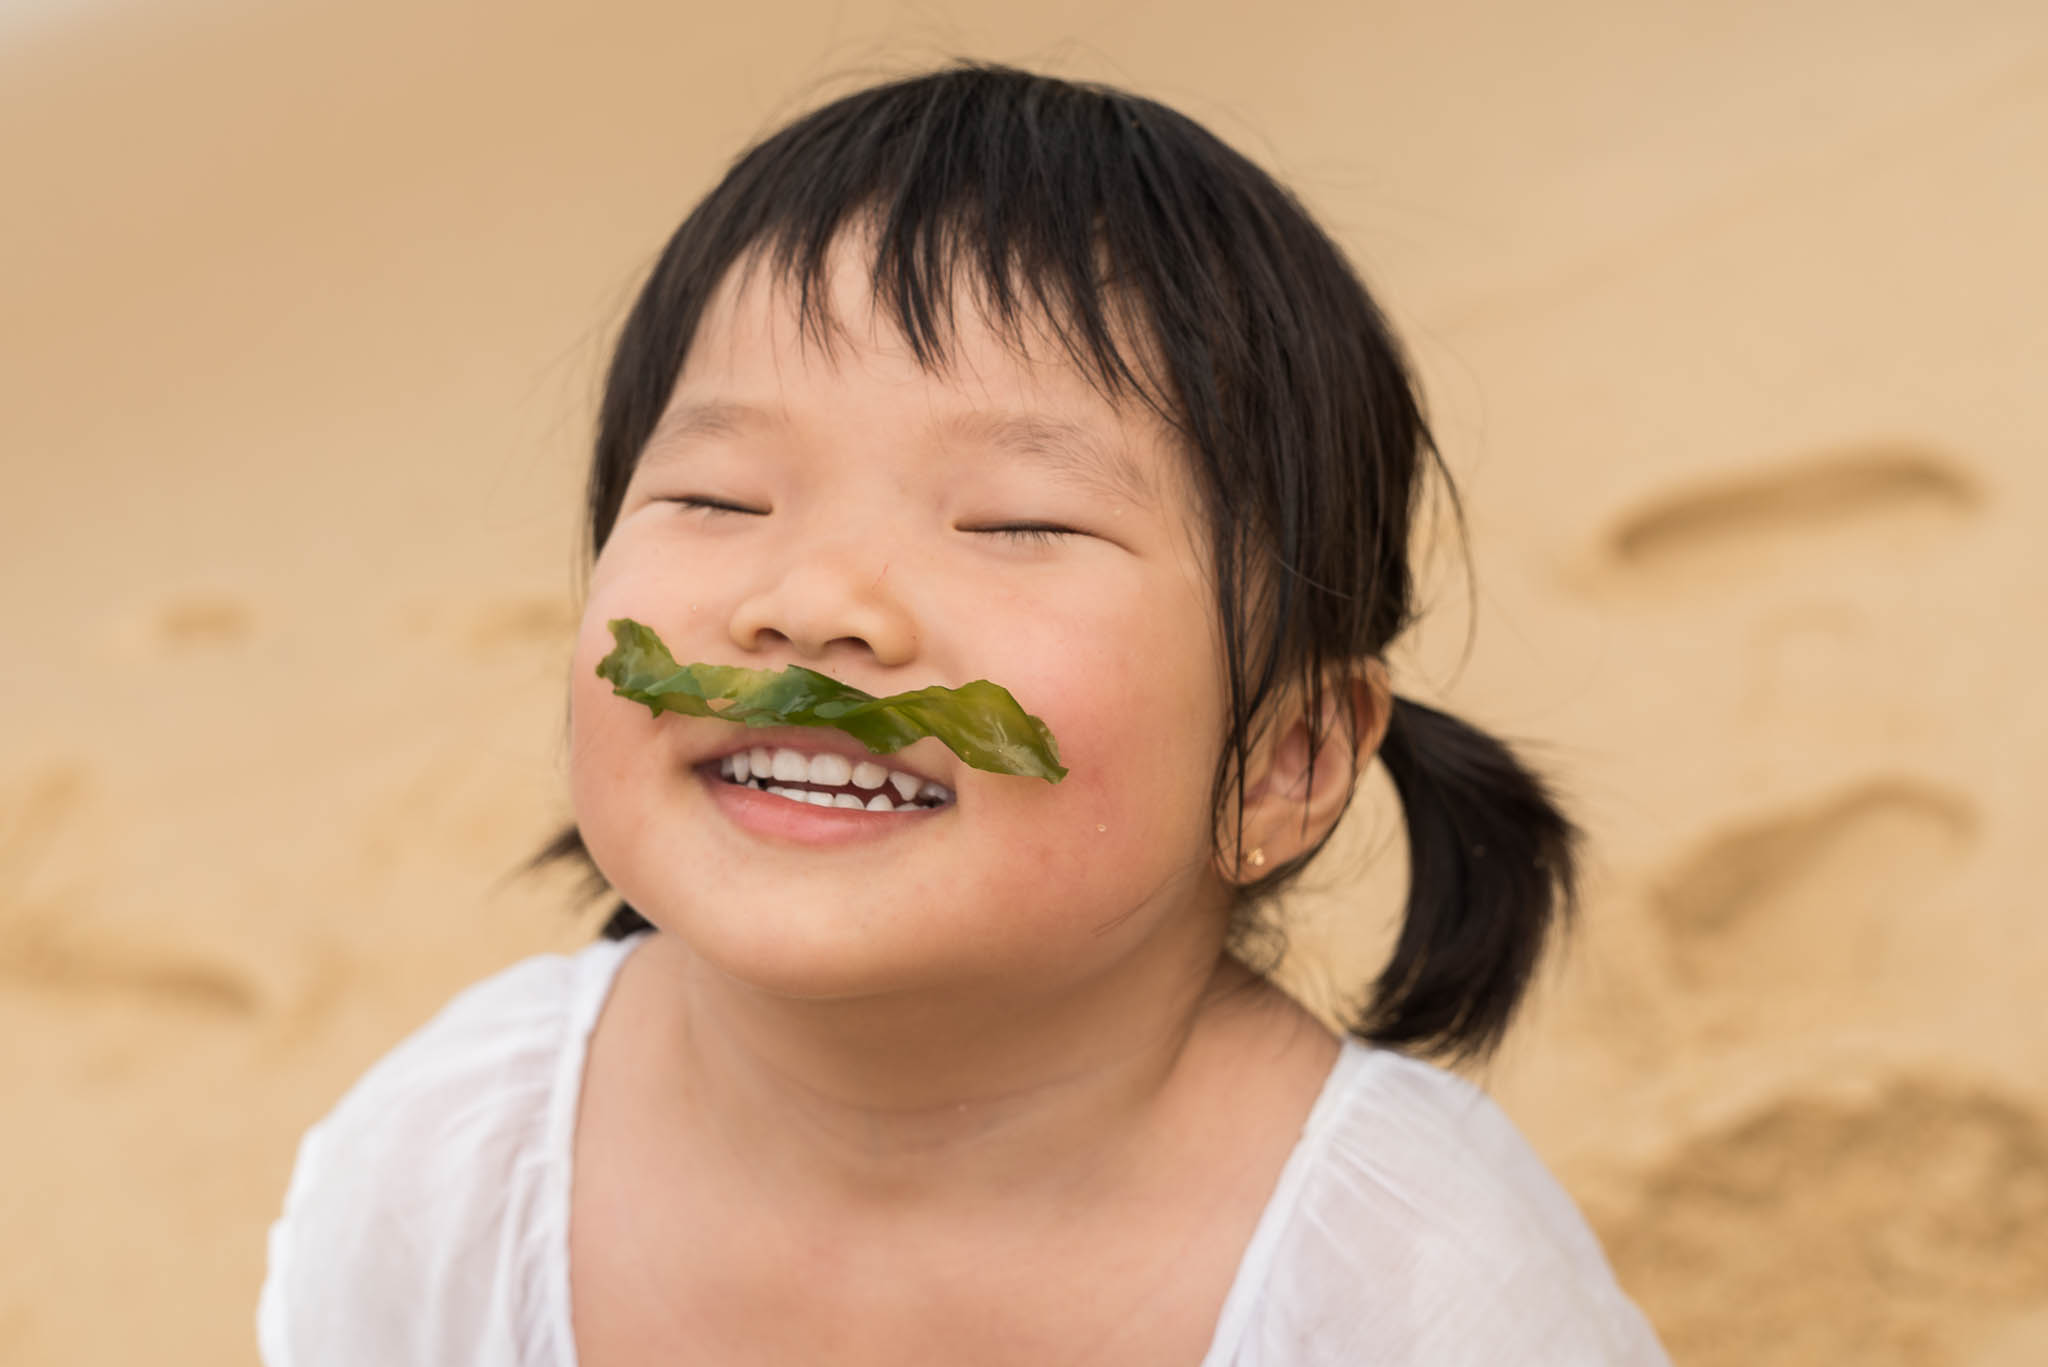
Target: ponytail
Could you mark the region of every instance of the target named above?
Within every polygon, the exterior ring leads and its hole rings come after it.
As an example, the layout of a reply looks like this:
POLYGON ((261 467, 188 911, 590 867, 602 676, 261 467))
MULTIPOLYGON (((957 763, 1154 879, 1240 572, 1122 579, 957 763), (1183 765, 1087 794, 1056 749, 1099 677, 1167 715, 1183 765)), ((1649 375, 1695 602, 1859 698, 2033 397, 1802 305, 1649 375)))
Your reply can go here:
POLYGON ((1505 744, 1446 713, 1396 697, 1381 754, 1403 808, 1410 854, 1410 889, 1397 945, 1351 1032, 1375 1044, 1459 1057, 1483 1057, 1497 1045, 1524 994, 1553 926, 1568 920, 1575 906, 1574 852, 1579 836, 1541 780, 1522 765, 1505 744))

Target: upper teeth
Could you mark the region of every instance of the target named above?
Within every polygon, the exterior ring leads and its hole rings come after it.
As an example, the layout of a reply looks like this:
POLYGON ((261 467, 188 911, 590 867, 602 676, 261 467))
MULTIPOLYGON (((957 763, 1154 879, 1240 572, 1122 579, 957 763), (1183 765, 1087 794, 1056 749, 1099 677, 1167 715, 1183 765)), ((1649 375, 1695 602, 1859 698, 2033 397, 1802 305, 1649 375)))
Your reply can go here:
MULTIPOLYGON (((900 803, 951 801, 953 794, 942 785, 865 760, 856 763, 834 752, 808 755, 789 748, 758 747, 728 755, 719 763, 722 775, 737 782, 757 781, 760 786, 806 782, 825 787, 851 786, 874 791, 886 783, 894 790, 900 803)), ((879 793, 865 805, 869 810, 888 810, 888 797, 879 793)))

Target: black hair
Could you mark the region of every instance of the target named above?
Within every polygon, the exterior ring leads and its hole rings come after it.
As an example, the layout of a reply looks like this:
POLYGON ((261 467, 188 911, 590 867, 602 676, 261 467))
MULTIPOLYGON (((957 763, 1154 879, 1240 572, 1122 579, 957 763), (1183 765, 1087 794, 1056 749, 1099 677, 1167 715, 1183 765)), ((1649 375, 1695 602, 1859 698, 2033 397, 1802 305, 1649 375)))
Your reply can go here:
MULTIPOLYGON (((1041 323, 1108 398, 1146 403, 1175 430, 1186 450, 1207 529, 1227 684, 1228 729, 1212 795, 1219 849, 1229 811, 1242 829, 1244 767, 1281 692, 1297 689, 1319 751, 1326 688, 1383 654, 1414 614, 1408 536, 1432 467, 1457 505, 1400 346, 1341 251, 1274 179, 1183 114, 1124 92, 988 65, 964 64, 854 93, 799 119, 743 154, 670 239, 625 322, 607 375, 587 493, 589 553, 604 545, 641 452, 665 410, 707 303, 735 267, 762 265, 795 291, 802 326, 830 339, 824 282, 831 252, 857 228, 871 231, 873 297, 926 366, 945 364, 962 276, 987 321, 1021 345, 1027 325, 1041 323)), ((1410 887, 1398 944, 1351 1029, 1365 1040, 1422 1053, 1480 1056, 1499 1042, 1553 928, 1573 907, 1575 832, 1547 789, 1500 741, 1440 711, 1397 697, 1380 752, 1402 805, 1410 852, 1410 887)), ((1234 929, 1299 873, 1321 844, 1240 889, 1234 929)), ((533 861, 581 859, 602 887, 573 824, 533 861)), ((602 931, 618 939, 650 924, 621 902, 602 931)))

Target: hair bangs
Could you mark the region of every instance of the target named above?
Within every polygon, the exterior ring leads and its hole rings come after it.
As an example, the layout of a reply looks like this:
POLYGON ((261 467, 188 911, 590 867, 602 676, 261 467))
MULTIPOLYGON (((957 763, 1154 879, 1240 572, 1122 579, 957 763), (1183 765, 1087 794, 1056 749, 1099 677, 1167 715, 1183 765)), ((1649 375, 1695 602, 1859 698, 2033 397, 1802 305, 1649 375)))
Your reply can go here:
POLYGON ((608 534, 628 477, 666 404, 709 300, 733 272, 764 272, 792 294, 805 338, 829 350, 841 332, 825 288, 837 251, 864 249, 876 316, 893 324, 923 366, 946 368, 963 305, 1022 353, 1051 342, 1112 402, 1135 397, 1198 448, 1215 439, 1217 377, 1233 365, 1217 348, 1243 310, 1218 297, 1213 282, 1231 251, 1190 212, 1190 141, 1204 158, 1236 155, 1182 115, 1126 93, 971 64, 865 91, 813 112, 747 152, 677 231, 625 326, 607 386, 590 491, 594 553, 608 534))

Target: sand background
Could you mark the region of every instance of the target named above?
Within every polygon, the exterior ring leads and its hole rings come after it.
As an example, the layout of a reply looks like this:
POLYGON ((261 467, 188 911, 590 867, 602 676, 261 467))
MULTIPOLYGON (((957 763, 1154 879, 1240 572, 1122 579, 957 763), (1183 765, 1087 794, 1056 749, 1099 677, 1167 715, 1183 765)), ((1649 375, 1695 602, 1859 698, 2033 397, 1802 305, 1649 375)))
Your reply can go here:
MULTIPOLYGON (((1627 1283, 1685 1364, 2048 1362, 2048 933, 2038 888, 2048 784, 2048 460, 2048 12, 2037 3, 1332 3, 1125 5, 498 3, 11 3, 0 22, 0 588, 0 1168, 0 1362, 248 1364, 264 1244, 300 1134, 362 1069, 463 985, 519 957, 588 941, 564 882, 506 877, 566 813, 560 746, 583 454, 603 348, 660 240, 742 144, 825 94, 957 53, 1117 81, 1182 106, 1283 176, 1352 251, 1413 346, 1471 512, 1478 595, 1447 569, 1432 581, 1439 611, 1398 661, 1400 686, 1538 745, 1595 837, 1583 930, 1487 1080, 1592 1215, 1627 1283)), ((1365 979, 1385 938, 1394 822, 1377 787, 1297 911, 1295 979, 1311 994, 1365 979)))

